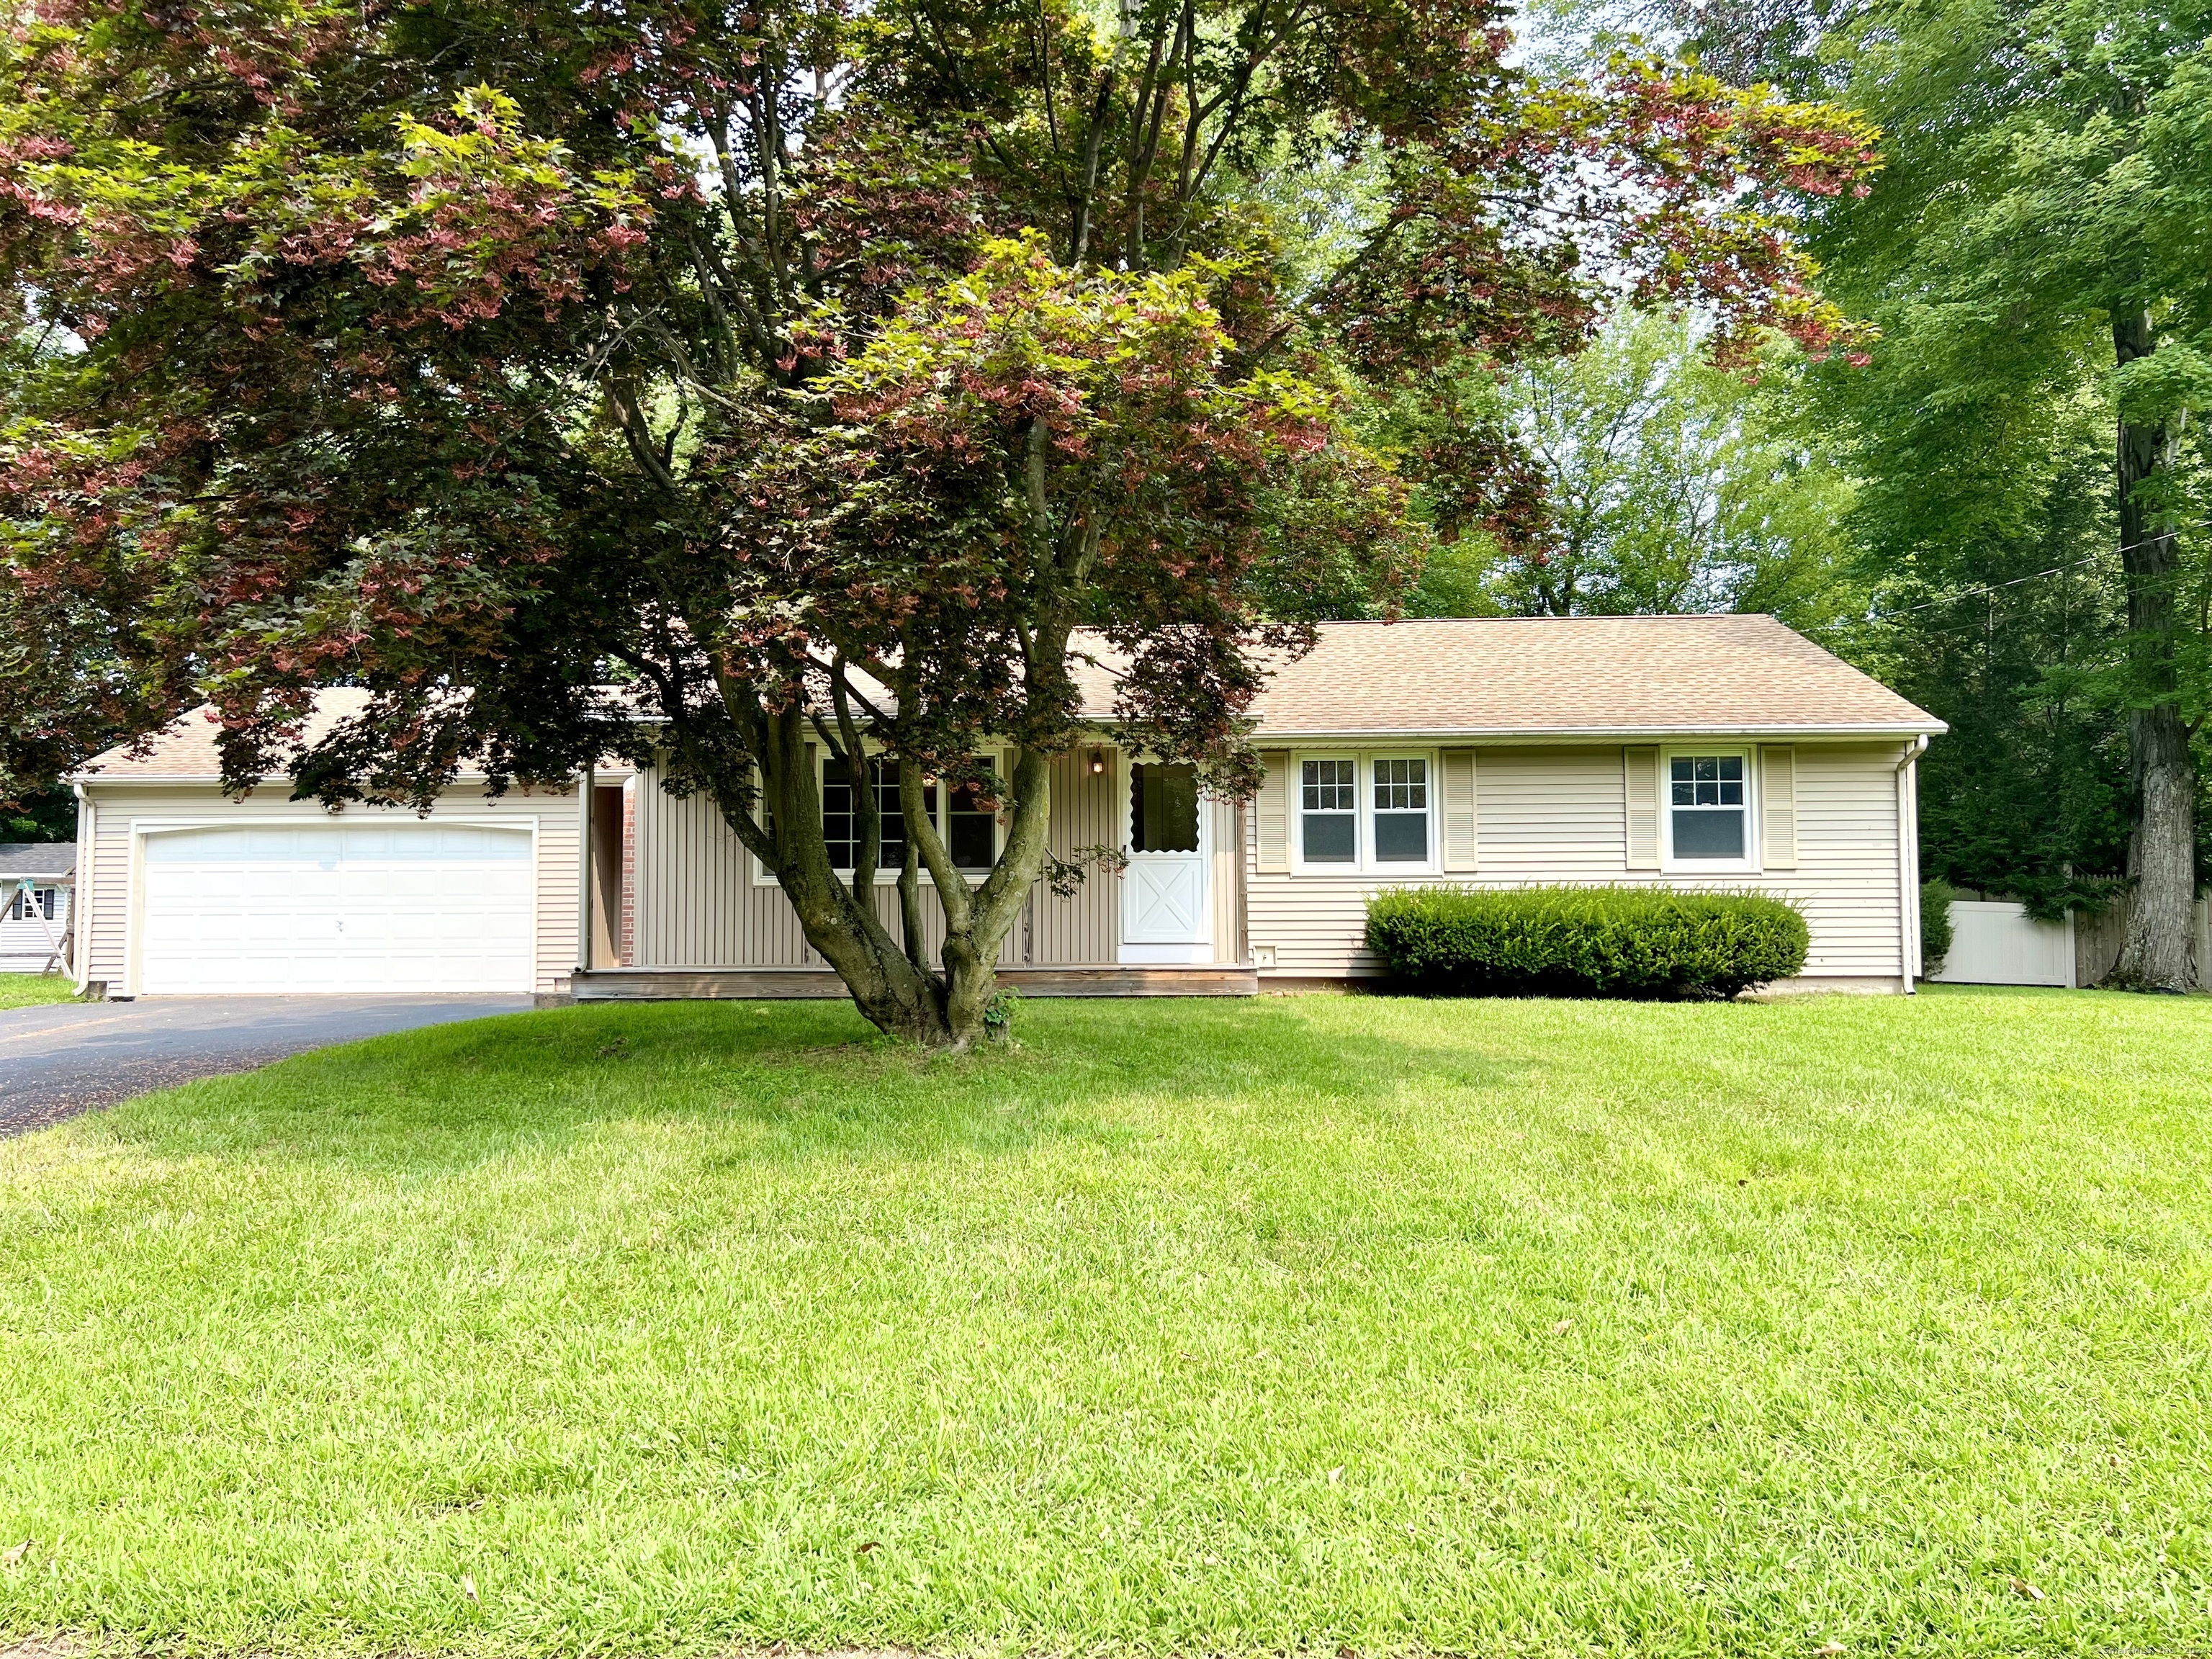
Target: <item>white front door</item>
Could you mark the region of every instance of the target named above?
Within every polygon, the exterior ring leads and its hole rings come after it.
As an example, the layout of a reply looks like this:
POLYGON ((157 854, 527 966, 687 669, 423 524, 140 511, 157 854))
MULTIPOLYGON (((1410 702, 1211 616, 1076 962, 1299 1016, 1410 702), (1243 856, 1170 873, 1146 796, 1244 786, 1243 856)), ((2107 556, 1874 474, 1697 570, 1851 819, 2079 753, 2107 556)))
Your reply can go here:
POLYGON ((346 823, 322 821, 149 832, 143 838, 139 990, 145 994, 271 993, 528 993, 533 986, 534 858, 529 831, 413 821, 346 823))
POLYGON ((1121 961, 1128 963, 1206 963, 1213 960, 1206 842, 1210 806, 1198 793, 1193 768, 1139 763, 1131 767, 1126 844, 1129 863, 1124 876, 1121 961))

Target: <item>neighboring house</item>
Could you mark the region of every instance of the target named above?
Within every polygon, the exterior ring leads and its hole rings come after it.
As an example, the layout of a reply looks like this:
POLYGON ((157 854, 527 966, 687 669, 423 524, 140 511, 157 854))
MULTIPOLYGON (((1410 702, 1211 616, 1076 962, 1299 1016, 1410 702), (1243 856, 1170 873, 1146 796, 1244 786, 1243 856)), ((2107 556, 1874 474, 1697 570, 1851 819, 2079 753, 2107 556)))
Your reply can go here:
MULTIPOLYGON (((1255 710, 1266 785, 1249 804, 1202 799, 1188 769, 1155 764, 1106 741, 1113 678, 1103 667, 1082 677, 1098 738, 1054 761, 1052 846, 1065 859, 1101 845, 1127 853, 1125 874, 1096 873, 1070 898, 1039 887, 1004 948, 1003 971, 1030 994, 1231 994, 1341 982, 1378 971, 1362 945, 1365 898, 1380 886, 1412 884, 1648 884, 1765 890, 1802 908, 1813 942, 1801 988, 1908 989, 1919 964, 1914 758, 1943 725, 1768 617, 1698 617, 1323 623, 1316 650, 1278 672, 1255 710)), ((234 804, 217 790, 211 729, 204 716, 179 721, 141 757, 103 756, 80 779, 89 890, 85 977, 118 996, 196 990, 513 990, 604 997, 839 994, 781 891, 702 796, 670 797, 647 773, 592 775, 570 790, 489 799, 464 778, 430 818, 285 801, 281 784, 234 804)), ((933 807, 954 851, 988 864, 1000 827, 957 792, 936 789, 933 807)), ((851 824, 850 781, 819 759, 832 842, 851 824)), ((358 693, 329 693, 322 719, 357 705, 358 693)), ((898 908, 887 872, 879 903, 894 932, 898 908)))
POLYGON ((0 972, 45 973, 51 969, 68 968, 76 875, 76 849, 74 843, 0 843, 0 972))

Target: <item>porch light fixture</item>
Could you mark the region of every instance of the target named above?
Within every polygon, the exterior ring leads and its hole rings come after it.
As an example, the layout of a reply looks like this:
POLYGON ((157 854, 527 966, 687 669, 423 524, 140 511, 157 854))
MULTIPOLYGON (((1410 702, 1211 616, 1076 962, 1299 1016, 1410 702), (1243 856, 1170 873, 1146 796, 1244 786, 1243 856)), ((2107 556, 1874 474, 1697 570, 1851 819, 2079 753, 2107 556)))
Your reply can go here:
POLYGON ((1094 747, 1090 755, 1089 769, 1093 775, 1103 774, 1106 769, 1103 750, 1094 747))

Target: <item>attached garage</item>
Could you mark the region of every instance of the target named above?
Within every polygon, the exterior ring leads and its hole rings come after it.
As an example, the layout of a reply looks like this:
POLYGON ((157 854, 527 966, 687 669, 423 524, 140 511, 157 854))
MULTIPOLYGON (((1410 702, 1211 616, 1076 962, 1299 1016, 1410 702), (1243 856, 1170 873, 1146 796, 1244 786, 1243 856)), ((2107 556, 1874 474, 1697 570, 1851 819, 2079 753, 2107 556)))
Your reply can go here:
POLYGON ((533 986, 534 877, 531 829, 404 822, 348 823, 330 821, 147 831, 142 847, 140 991, 144 994, 251 993, 529 993, 533 986))
MULTIPOLYGON (((198 710, 139 745, 100 755, 80 774, 80 981, 116 997, 212 994, 564 994, 580 957, 581 802, 574 785, 489 792, 481 775, 463 774, 426 815, 355 802, 333 813, 313 800, 295 800, 281 779, 235 799, 222 789, 211 718, 198 710)), ((362 693, 344 689, 319 694, 308 741, 361 706, 362 693)))

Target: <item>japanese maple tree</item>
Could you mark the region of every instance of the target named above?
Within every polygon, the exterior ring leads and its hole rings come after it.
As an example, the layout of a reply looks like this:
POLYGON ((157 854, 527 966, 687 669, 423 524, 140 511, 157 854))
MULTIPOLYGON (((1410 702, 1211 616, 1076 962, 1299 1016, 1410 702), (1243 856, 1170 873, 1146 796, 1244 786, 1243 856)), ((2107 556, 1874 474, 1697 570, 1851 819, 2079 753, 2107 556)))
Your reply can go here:
POLYGON ((668 787, 708 793, 873 1022, 923 1042, 965 1043, 980 1028, 999 946, 1050 859, 1048 760, 1083 734, 1074 669, 1086 657, 1117 674, 1117 734, 1234 793, 1252 778, 1243 733, 1266 651, 1302 645, 1293 596, 1322 570, 1387 593, 1421 556, 1408 484, 1469 501, 1510 459, 1487 441, 1379 457, 1351 437, 1345 400, 1363 380, 1412 396, 1480 361, 1573 349, 1615 301, 1707 306, 1723 356, 1772 328, 1825 350, 1846 333, 1787 235, 1795 198, 1856 188, 1871 165, 1870 132, 1846 116, 1628 58, 1595 81, 1542 84, 1509 67, 1504 10, 1468 0, 1147 0, 1097 12, 1051 0, 896 0, 872 7, 659 0, 336 6, 316 0, 33 0, 0 44, 0 246, 10 342, 0 375, 0 683, 9 696, 0 766, 25 783, 210 697, 231 786, 287 770, 305 793, 427 805, 464 763, 505 781, 554 780, 609 753, 655 761, 668 787), (832 857, 810 744, 849 769, 895 760, 907 834, 896 919, 877 907, 883 802, 860 787, 853 868, 832 857), (981 796, 1005 826, 988 873, 959 870, 924 809, 931 777, 981 796), (1270 180, 1333 179, 1326 248, 1298 237, 1270 180), (336 683, 374 694, 362 716, 310 746, 297 733, 314 689, 336 683), (923 904, 942 908, 942 951, 921 952, 923 904))

